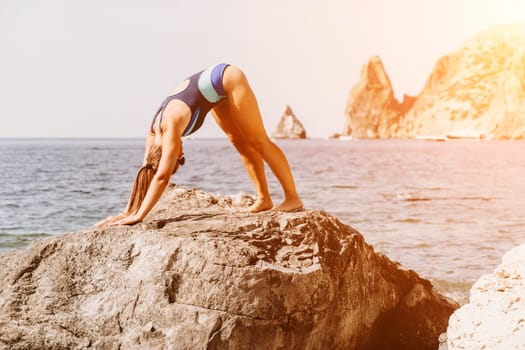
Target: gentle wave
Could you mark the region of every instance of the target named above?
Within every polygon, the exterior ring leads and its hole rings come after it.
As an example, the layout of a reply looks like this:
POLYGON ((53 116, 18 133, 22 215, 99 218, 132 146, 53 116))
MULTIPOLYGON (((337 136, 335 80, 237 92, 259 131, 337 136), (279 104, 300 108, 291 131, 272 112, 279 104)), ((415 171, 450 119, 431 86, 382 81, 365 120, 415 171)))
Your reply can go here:
POLYGON ((0 252, 25 248, 29 244, 34 241, 37 240, 53 236, 49 234, 43 233, 14 234, 4 233, 0 233, 0 242, 2 243, 0 246, 0 252))
POLYGON ((338 189, 357 189, 360 187, 353 185, 332 185, 329 187, 333 188, 338 189))
POLYGON ((391 200, 391 199, 400 200, 406 202, 417 202, 440 201, 492 201, 498 198, 487 196, 419 196, 411 194, 392 194, 388 193, 386 194, 382 194, 383 198, 391 200))
POLYGON ((401 200, 408 202, 429 201, 490 201, 494 199, 493 197, 473 196, 464 196, 456 197, 451 196, 447 197, 415 197, 405 198, 401 200))
POLYGON ((440 292, 445 294, 460 304, 464 304, 468 302, 469 292, 472 286, 472 281, 452 281, 444 279, 434 279, 430 279, 435 288, 440 292))
POLYGON ((406 218, 402 219, 394 220, 392 221, 398 223, 402 223, 417 224, 422 222, 422 220, 421 219, 411 218, 406 218))

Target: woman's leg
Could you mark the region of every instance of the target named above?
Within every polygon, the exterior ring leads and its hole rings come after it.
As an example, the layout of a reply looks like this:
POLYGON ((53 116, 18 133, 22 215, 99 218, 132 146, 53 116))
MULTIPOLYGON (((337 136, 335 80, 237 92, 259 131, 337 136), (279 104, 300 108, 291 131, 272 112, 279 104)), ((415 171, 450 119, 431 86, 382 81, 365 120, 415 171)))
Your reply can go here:
POLYGON ((280 183, 284 193, 284 201, 274 209, 284 211, 291 211, 302 207, 302 203, 297 193, 293 177, 287 160, 281 149, 270 140, 266 133, 256 98, 243 72, 237 68, 229 65, 224 72, 223 81, 223 85, 224 89, 227 94, 227 98, 223 102, 216 106, 227 109, 218 115, 220 119, 230 119, 240 132, 238 137, 241 137, 243 142, 249 143, 268 165, 277 178, 280 183))
POLYGON ((248 210, 252 212, 257 212, 267 210, 273 208, 273 203, 270 196, 266 179, 263 160, 261 156, 246 142, 235 124, 229 118, 225 117, 228 113, 228 104, 219 103, 211 110, 217 123, 225 133, 233 145, 239 153, 250 178, 257 192, 257 200, 248 210))

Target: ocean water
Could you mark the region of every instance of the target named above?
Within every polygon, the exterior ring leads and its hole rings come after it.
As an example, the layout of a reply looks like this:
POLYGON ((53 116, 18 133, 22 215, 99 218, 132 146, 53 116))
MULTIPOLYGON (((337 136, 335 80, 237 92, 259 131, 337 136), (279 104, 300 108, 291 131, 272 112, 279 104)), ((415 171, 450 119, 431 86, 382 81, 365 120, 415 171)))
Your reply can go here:
MULTIPOLYGON (((469 141, 428 142, 403 140, 347 141, 311 139, 277 141, 288 157, 306 208, 325 210, 357 229, 374 248, 432 281, 439 290, 462 303, 466 301, 469 288, 482 274, 490 272, 499 264, 501 256, 513 247, 525 242, 525 142, 469 141)), ((33 140, 0 140, 0 252, 24 248, 33 240, 48 236, 86 229, 100 219, 123 210, 136 172, 141 163, 144 150, 143 140, 57 139, 37 139, 33 140)), ((172 179, 176 184, 222 194, 254 193, 238 155, 225 139, 191 139, 183 142, 187 162, 172 179)), ((283 199, 275 178, 267 171, 275 203, 283 199)))

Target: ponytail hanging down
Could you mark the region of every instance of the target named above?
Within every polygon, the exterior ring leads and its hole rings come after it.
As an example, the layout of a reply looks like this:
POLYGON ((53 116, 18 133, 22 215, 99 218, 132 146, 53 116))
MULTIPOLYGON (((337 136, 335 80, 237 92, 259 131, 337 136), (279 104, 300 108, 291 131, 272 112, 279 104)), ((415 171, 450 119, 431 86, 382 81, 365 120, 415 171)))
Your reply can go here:
POLYGON ((153 145, 150 150, 146 159, 147 163, 139 169, 132 190, 126 212, 130 214, 136 213, 140 207, 144 199, 153 178, 157 171, 161 156, 161 147, 153 145))

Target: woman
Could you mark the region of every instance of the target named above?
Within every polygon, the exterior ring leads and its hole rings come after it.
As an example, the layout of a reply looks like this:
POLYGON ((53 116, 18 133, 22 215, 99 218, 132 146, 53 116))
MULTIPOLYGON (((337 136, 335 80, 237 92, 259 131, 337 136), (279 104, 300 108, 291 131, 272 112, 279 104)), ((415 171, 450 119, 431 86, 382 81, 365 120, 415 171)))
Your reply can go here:
POLYGON ((158 201, 168 184, 170 177, 184 161, 182 147, 181 137, 190 135, 200 128, 207 113, 211 111, 215 119, 239 153, 257 193, 257 200, 248 210, 252 212, 258 212, 274 208, 269 192, 263 162, 267 163, 279 181, 284 193, 284 201, 274 209, 280 211, 294 211, 302 208, 302 203, 297 193, 289 165, 283 152, 270 140, 265 131, 256 98, 243 72, 236 67, 226 64, 219 64, 215 66, 190 76, 162 103, 153 119, 147 139, 143 167, 139 170, 125 212, 115 217, 110 217, 96 224, 100 226, 110 224, 132 225, 142 221, 158 201))

